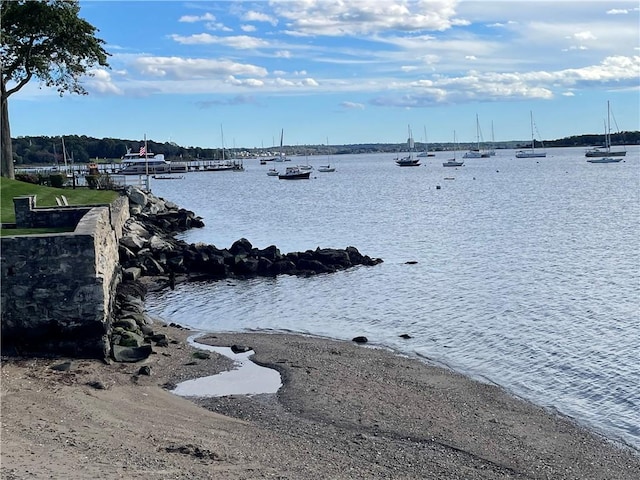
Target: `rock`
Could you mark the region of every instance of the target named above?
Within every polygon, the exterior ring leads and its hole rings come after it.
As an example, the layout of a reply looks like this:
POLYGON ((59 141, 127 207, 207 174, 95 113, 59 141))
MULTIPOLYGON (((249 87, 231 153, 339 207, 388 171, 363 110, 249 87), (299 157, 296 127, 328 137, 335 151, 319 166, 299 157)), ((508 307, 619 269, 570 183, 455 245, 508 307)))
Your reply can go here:
POLYGON ((125 269, 123 273, 123 276, 125 280, 132 280, 134 281, 139 279, 142 273, 142 270, 138 267, 130 267, 126 269, 125 269))
POLYGON ((230 348, 234 354, 245 353, 252 350, 252 348, 247 346, 233 344, 230 348))
POLYGON ((139 347, 130 347, 118 345, 113 345, 112 350, 112 355, 114 360, 118 362, 135 362, 146 359, 151 355, 152 351, 151 345, 143 345, 139 347))
POLYGON ((363 336, 357 336, 352 339, 353 342, 361 344, 367 343, 368 341, 367 337, 363 336))
POLYGON ((143 375, 150 376, 151 374, 151 367, 147 365, 145 365, 139 368, 141 369, 138 370, 138 374, 143 375))
POLYGON ((72 369, 73 363, 72 361, 66 361, 61 363, 54 365, 50 367, 52 370, 59 371, 68 371, 72 369))
POLYGON ((414 338, 410 335, 408 334, 403 334, 399 335, 399 337, 405 339, 409 339, 414 338))

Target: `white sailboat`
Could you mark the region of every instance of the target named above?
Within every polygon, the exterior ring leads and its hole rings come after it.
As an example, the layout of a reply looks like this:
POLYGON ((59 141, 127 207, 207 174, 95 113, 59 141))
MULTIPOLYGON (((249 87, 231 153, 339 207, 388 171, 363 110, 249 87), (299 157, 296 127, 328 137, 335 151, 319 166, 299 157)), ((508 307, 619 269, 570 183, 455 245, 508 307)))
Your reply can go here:
POLYGON ((464 154, 463 158, 485 158, 489 157, 489 154, 481 150, 481 133, 478 116, 476 113, 476 138, 477 144, 476 148, 470 150, 464 154))
POLYGON ((327 163, 328 164, 319 166, 317 170, 320 172, 324 172, 327 173, 331 172, 335 172, 336 168, 334 168, 336 167, 331 165, 330 158, 331 156, 329 150, 329 146, 328 137, 327 140, 327 148, 328 154, 327 163))
POLYGON ((546 157, 546 152, 535 151, 534 123, 532 113, 530 110, 531 137, 531 149, 521 150, 517 151, 515 155, 517 159, 518 158, 542 158, 546 157))
POLYGON ((426 127, 424 127, 425 143, 425 150, 416 155, 418 156, 416 157, 434 157, 435 155, 434 153, 430 153, 428 147, 428 141, 427 136, 426 127))
POLYGON ((603 147, 596 147, 587 151, 584 155, 589 158, 588 162, 593 163, 616 163, 622 160, 620 157, 626 156, 626 150, 612 150, 611 145, 611 136, 610 113, 610 103, 608 100, 607 105, 607 121, 605 124, 605 143, 603 147))
POLYGON ((453 158, 443 162, 443 167, 459 167, 464 165, 464 161, 460 161, 456 159, 457 146, 456 133, 454 130, 454 151, 453 158))

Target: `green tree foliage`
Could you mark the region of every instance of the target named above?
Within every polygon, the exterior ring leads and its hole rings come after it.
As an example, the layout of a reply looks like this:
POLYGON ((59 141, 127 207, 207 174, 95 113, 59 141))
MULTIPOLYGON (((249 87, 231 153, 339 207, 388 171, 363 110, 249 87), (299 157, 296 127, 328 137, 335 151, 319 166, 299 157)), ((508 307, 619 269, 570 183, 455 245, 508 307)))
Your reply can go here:
POLYGON ((91 75, 90 69, 97 65, 108 67, 107 59, 109 54, 103 48, 104 41, 95 36, 96 28, 79 16, 80 7, 77 0, 0 0, 0 21, 1 97, 1 146, 0 175, 10 178, 14 177, 13 157, 8 110, 8 98, 35 78, 39 79, 42 86, 56 89, 61 96, 66 92, 83 95, 87 93, 81 83, 82 76, 91 75))

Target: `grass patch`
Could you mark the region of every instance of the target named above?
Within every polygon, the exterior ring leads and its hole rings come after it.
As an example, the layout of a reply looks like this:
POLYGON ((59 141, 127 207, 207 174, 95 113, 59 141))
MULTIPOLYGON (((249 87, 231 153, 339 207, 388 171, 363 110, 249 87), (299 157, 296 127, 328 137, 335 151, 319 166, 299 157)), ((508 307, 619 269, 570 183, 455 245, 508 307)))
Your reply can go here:
MULTIPOLYGON (((15 223, 15 214, 13 200, 14 197, 29 195, 36 195, 36 205, 40 207, 57 206, 56 198, 63 194, 67 199, 69 205, 78 205, 107 204, 112 202, 119 196, 118 192, 107 190, 93 190, 85 187, 69 188, 56 188, 32 184, 9 179, 4 177, 0 177, 0 221, 3 223, 15 223)), ((15 235, 16 230, 11 231, 7 230, 5 234, 15 235)))
POLYGON ((8 229, 4 228, 0 230, 0 237, 3 236, 33 235, 40 234, 46 234, 59 233, 72 232, 75 230, 72 228, 44 228, 22 229, 8 229))

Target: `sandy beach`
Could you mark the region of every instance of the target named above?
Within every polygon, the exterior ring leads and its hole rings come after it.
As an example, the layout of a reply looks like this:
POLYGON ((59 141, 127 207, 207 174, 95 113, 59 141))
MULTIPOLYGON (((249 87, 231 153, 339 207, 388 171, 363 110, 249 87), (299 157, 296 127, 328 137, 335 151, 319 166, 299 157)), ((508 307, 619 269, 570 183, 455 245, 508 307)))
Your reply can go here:
POLYGON ((245 345, 255 350, 254 361, 279 370, 283 384, 277 394, 204 398, 183 398, 169 392, 180 381, 215 374, 232 368, 233 361, 212 352, 209 359, 194 358, 195 349, 185 340, 194 333, 176 326, 155 326, 173 340, 141 364, 110 363, 88 360, 2 358, 1 397, 1 479, 258 479, 552 479, 637 480, 640 476, 640 456, 577 426, 570 420, 516 398, 497 387, 473 381, 448 370, 394 354, 385 350, 344 342, 293 335, 259 333, 206 335, 197 341, 218 346, 245 345), (149 366, 150 376, 140 372, 141 366, 149 366))

